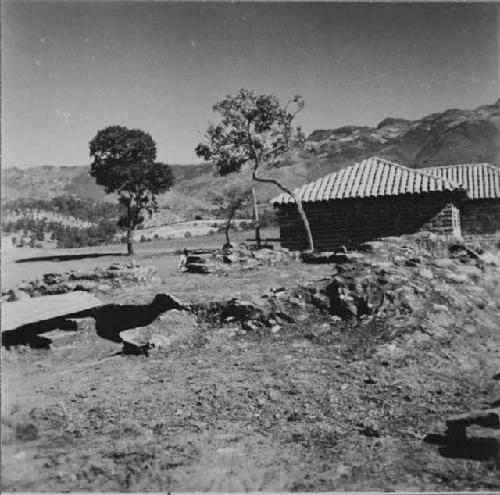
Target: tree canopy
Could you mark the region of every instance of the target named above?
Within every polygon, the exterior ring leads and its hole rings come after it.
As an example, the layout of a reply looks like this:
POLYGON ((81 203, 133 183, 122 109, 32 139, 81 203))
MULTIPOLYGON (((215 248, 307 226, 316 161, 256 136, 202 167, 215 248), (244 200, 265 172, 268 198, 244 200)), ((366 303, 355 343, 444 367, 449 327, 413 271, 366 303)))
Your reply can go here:
POLYGON ((147 209, 157 208, 156 196, 166 191, 173 185, 174 179, 171 168, 167 165, 155 162, 156 156, 156 144, 150 134, 139 129, 131 129, 121 126, 111 126, 99 131, 89 145, 92 161, 90 174, 96 179, 97 184, 104 186, 106 193, 117 193, 119 201, 124 209, 124 213, 120 218, 118 225, 127 230, 127 246, 129 254, 133 254, 133 243, 132 239, 133 231, 144 219, 143 212, 147 209))
POLYGON ((280 189, 293 197, 304 224, 310 251, 314 249, 313 240, 308 220, 299 198, 288 188, 277 179, 256 175, 261 168, 276 168, 281 166, 290 150, 303 147, 305 143, 305 137, 300 127, 293 127, 295 117, 303 110, 305 103, 301 96, 294 96, 283 106, 275 95, 258 94, 246 89, 241 89, 236 96, 229 96, 214 105, 213 110, 221 116, 218 123, 209 125, 204 141, 194 149, 198 156, 214 163, 220 176, 239 171, 245 163, 252 163, 253 167, 252 176, 255 181, 275 184, 280 189))

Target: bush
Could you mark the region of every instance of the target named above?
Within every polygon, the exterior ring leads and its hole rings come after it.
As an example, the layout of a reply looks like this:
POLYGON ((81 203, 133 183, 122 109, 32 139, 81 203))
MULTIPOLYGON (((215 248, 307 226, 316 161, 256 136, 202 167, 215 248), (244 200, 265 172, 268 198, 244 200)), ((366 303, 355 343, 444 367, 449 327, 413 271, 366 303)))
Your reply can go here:
POLYGON ((195 214, 194 220, 203 220, 202 216, 198 214, 196 216, 195 214))
POLYGON ((244 221, 240 223, 239 226, 241 230, 249 230, 253 228, 253 223, 244 221))

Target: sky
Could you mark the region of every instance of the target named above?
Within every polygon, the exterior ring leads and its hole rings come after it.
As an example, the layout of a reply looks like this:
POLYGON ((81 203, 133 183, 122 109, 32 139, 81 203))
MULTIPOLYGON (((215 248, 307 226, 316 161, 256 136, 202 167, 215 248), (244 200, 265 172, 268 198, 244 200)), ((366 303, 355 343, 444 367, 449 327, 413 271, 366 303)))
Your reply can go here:
POLYGON ((194 148, 202 139, 209 122, 217 119, 211 109, 216 102, 242 88, 276 94, 284 102, 297 93, 303 96, 307 105, 296 121, 307 131, 350 125, 375 125, 387 116, 414 119, 449 108, 472 108, 496 101, 500 95, 499 48, 500 5, 491 3, 260 3, 203 3, 91 1, 36 1, 8 0, 2 1, 2 167, 28 167, 44 165, 89 165, 88 143, 100 129, 117 124, 149 131, 159 147, 157 159, 165 163, 198 163, 194 148))

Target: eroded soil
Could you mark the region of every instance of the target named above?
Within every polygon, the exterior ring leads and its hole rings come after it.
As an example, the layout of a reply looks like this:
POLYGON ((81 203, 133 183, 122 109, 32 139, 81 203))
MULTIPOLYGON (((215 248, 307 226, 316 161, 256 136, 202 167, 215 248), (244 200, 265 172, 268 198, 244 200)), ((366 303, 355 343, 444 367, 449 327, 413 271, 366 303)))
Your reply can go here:
MULTIPOLYGON (((428 434, 443 434, 447 416, 489 406, 500 397, 500 382, 492 378, 500 369, 498 311, 475 307, 468 315, 474 323, 450 328, 446 338, 404 335, 395 340, 389 322, 379 319, 350 323, 313 315, 282 327, 279 331, 243 332, 233 324, 213 327, 203 323, 195 334, 149 356, 121 356, 121 344, 100 338, 92 329, 66 335, 47 351, 23 347, 2 351, 2 490, 7 491, 231 491, 378 490, 499 490, 498 442, 495 430, 472 431, 476 446, 465 453, 423 441, 428 434)), ((238 288, 240 294, 262 292, 280 282, 286 285, 327 274, 328 267, 297 264, 238 273, 225 277, 172 274, 173 293, 192 302, 209 299, 211 293, 228 295, 238 288)), ((127 289, 110 296, 110 301, 143 303, 170 286, 166 277, 162 287, 127 289)))

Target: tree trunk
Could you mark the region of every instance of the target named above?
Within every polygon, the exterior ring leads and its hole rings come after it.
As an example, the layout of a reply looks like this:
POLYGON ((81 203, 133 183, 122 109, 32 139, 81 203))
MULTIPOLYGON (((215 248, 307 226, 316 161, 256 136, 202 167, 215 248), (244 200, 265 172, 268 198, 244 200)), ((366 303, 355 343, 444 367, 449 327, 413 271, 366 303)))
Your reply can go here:
POLYGON ((254 204, 254 222, 255 234, 255 238, 257 245, 258 249, 259 248, 261 247, 260 226, 258 211, 257 204, 256 196, 255 192, 255 188, 252 188, 252 192, 254 204))
POLYGON ((126 238, 127 246, 127 253, 129 256, 134 254, 133 237, 132 217, 131 206, 131 199, 128 203, 127 208, 127 234, 126 238))
POLYGON ((310 225, 305 212, 303 208, 302 201, 297 198, 293 193, 291 197, 294 197, 298 210, 303 222, 306 232, 307 237, 308 245, 309 246, 307 251, 312 252, 314 251, 314 243, 311 230, 310 225))
POLYGON ((226 223, 224 232, 225 234, 226 240, 226 244, 228 245, 230 244, 229 231, 231 223, 231 217, 229 217, 227 222, 226 223))
POLYGON ((129 226, 127 229, 126 244, 127 242, 127 251, 128 255, 134 255, 135 251, 134 252, 133 237, 133 228, 132 230, 129 226))
POLYGON ((253 179, 258 182, 269 183, 273 184, 280 188, 284 192, 288 194, 294 198, 296 204, 304 226, 306 233, 308 248, 304 251, 309 252, 314 252, 314 242, 309 222, 306 215, 305 211, 303 208, 302 201, 297 198, 293 192, 284 186, 278 181, 274 179, 262 178, 256 176, 256 171, 258 166, 257 162, 253 172, 253 179))

